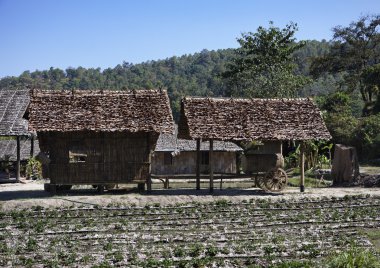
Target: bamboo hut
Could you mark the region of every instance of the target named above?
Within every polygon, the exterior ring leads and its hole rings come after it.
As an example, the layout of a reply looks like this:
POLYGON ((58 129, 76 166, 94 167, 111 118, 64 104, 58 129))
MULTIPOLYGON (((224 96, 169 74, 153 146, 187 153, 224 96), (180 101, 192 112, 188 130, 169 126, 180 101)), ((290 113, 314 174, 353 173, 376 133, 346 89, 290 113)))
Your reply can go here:
POLYGON ((81 184, 96 185, 101 192, 105 186, 110 187, 116 184, 133 183, 138 183, 140 187, 146 183, 150 189, 150 182, 151 156, 160 133, 174 133, 174 124, 166 91, 156 90, 139 90, 137 91, 64 91, 60 92, 46 91, 32 91, 30 104, 26 116, 29 120, 29 129, 37 132, 41 152, 45 154, 49 160, 48 168, 43 170, 43 175, 51 180, 48 189, 55 191, 58 186, 68 186, 81 184))
MULTIPOLYGON (((159 136, 152 160, 152 173, 156 175, 167 175, 169 178, 171 175, 190 174, 196 174, 196 161, 197 157, 196 140, 177 139, 177 130, 175 135, 171 134, 162 134, 159 136)), ((232 142, 217 141, 214 143, 215 163, 214 172, 221 174, 226 174, 237 173, 237 153, 244 151, 239 146, 232 142)), ((200 144, 201 161, 200 168, 201 173, 208 174, 209 170, 209 142, 205 141, 200 144)))
MULTIPOLYGON (((307 98, 289 99, 249 99, 215 98, 186 97, 182 100, 178 134, 178 137, 185 139, 206 140, 210 141, 210 149, 209 153, 210 161, 210 192, 213 192, 213 179, 214 167, 213 146, 214 140, 233 141, 250 141, 254 140, 266 142, 278 142, 291 140, 295 141, 316 140, 330 140, 331 136, 326 127, 319 110, 312 100, 307 98)), ((304 175, 303 171, 304 155, 301 151, 301 191, 304 191, 304 175)), ((279 148, 277 153, 281 153, 279 148)))

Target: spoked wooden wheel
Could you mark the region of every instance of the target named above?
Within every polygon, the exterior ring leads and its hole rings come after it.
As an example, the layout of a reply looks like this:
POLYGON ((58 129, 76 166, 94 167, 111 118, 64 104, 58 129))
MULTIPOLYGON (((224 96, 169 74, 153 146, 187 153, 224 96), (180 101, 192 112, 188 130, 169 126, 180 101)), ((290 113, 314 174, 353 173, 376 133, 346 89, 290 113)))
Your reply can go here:
POLYGON ((264 181, 265 187, 268 191, 275 192, 279 192, 283 190, 286 186, 288 182, 288 178, 286 173, 283 169, 279 168, 268 171, 264 178, 264 181))
POLYGON ((256 187, 261 188, 261 189, 266 190, 265 181, 265 180, 263 176, 256 176, 255 179, 255 183, 256 187))

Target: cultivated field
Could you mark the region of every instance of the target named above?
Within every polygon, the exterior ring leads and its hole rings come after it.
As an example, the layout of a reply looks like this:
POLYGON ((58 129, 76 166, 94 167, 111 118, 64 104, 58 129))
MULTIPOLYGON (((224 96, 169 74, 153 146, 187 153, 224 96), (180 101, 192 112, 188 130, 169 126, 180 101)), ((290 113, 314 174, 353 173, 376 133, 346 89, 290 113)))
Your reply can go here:
MULTIPOLYGON (((341 251, 362 252, 372 251, 378 259, 380 235, 380 195, 347 195, 339 197, 289 194, 272 197, 256 195, 247 196, 229 195, 227 190, 224 196, 220 196, 211 202, 198 195, 200 202, 169 203, 147 202, 142 206, 129 200, 127 193, 125 199, 109 199, 114 202, 92 205, 75 203, 71 206, 62 207, 36 206, 18 208, 14 205, 1 210, 0 229, 0 266, 18 266, 53 267, 70 266, 107 267, 111 266, 154 267, 291 267, 322 267, 341 251)), ((156 201, 164 197, 157 194, 150 198, 142 194, 141 199, 156 201)), ((48 196, 45 201, 55 199, 48 196)), ((5 208, 7 201, 2 203, 5 208)), ((17 204, 23 204, 23 199, 17 204)), ((364 188, 357 188, 359 192, 364 188)))

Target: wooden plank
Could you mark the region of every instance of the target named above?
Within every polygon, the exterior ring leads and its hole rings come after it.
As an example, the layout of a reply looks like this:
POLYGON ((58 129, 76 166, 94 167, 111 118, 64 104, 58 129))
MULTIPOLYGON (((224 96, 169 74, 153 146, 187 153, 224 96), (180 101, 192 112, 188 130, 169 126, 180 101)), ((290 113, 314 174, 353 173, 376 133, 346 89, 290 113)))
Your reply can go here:
POLYGON ((305 176, 304 171, 305 173, 304 166, 305 159, 304 148, 304 144, 305 143, 301 142, 300 149, 300 182, 300 192, 304 192, 305 190, 304 181, 305 183, 305 176))
POLYGON ((213 139, 210 139, 209 144, 210 142, 209 149, 209 160, 210 178, 210 190, 209 188, 210 193, 213 193, 213 185, 214 173, 213 175, 214 169, 214 165, 213 160, 214 162, 213 155, 213 139))
POLYGON ((19 181, 20 179, 20 136, 17 136, 16 141, 17 139, 17 156, 16 173, 16 180, 19 181))
POLYGON ((196 190, 200 190, 200 167, 201 157, 200 146, 201 142, 200 139, 197 139, 196 146, 196 151, 197 149, 196 156, 196 190))

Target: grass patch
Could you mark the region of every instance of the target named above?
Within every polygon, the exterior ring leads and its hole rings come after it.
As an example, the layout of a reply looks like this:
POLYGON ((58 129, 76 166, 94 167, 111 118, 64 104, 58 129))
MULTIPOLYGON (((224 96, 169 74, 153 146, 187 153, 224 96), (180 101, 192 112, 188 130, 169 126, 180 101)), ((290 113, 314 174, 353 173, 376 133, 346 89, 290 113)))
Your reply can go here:
MULTIPOLYGON (((329 181, 325 180, 321 182, 320 181, 319 179, 316 179, 312 177, 305 176, 305 187, 312 187, 310 188, 317 187, 326 187, 331 186, 332 183, 329 181)), ((300 178, 299 176, 289 177, 289 183, 293 186, 297 187, 300 186, 300 178)))
POLYGON ((380 262, 378 258, 374 253, 369 250, 365 250, 360 248, 352 248, 346 251, 345 251, 333 256, 327 260, 326 267, 337 268, 354 268, 358 267, 363 268, 373 268, 380 267, 380 262))
POLYGON ((364 229, 360 230, 360 232, 368 237, 371 242, 374 246, 374 247, 380 254, 380 230, 378 229, 364 229))

